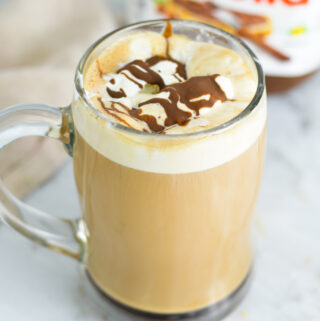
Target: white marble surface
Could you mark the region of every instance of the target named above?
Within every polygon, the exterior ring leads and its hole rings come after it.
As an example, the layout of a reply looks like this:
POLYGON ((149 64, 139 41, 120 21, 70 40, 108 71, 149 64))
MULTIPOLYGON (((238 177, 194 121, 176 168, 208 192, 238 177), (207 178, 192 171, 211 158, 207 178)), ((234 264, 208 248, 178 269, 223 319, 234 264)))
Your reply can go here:
MULTIPOLYGON (((320 73, 298 89, 285 95, 277 95, 269 98, 269 118, 268 149, 264 181, 255 215, 253 228, 256 251, 256 273, 251 292, 241 304, 225 321, 303 321, 320 321, 320 209, 320 73)), ((108 319, 90 299, 83 288, 77 263, 73 260, 33 244, 6 226, 0 224, 0 320, 9 321, 74 321, 100 321, 108 319)), ((72 174, 71 161, 54 176, 54 178, 29 197, 28 202, 54 214, 66 216, 77 216, 79 209, 72 174)))

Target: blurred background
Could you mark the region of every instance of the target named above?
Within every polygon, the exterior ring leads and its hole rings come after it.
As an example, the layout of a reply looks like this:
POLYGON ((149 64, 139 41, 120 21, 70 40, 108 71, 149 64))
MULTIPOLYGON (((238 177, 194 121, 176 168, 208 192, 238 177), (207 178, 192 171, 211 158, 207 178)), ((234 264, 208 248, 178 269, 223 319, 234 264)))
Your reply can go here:
MULTIPOLYGON (((309 77, 301 79, 295 88, 269 95, 268 145, 264 179, 254 218, 253 231, 256 252, 255 277, 251 291, 244 301, 226 320, 268 321, 273 320, 298 321, 320 321, 320 208, 319 203, 320 181, 320 82, 319 33, 307 32, 319 26, 319 21, 310 10, 303 13, 304 19, 296 11, 292 20, 297 28, 290 29, 291 35, 299 36, 300 47, 307 48, 307 53, 299 51, 300 62, 291 70, 300 69, 299 78, 304 73, 309 77), (310 26, 304 25, 306 18, 310 26)), ((35 102, 61 106, 69 105, 72 97, 74 73, 77 63, 84 52, 96 39, 120 25, 137 20, 162 16, 194 19, 212 23, 212 18, 178 6, 184 1, 151 1, 73 0, 64 1, 52 0, 0 0, 0 108, 20 103, 35 102)), ((0 223, 0 320, 12 321, 63 320, 93 321, 108 320, 103 311, 93 303, 83 286, 77 262, 35 245, 4 225, 0 223)), ((66 217, 78 217, 80 213, 73 176, 71 159, 66 155, 60 143, 47 139, 31 137, 17 141, 0 152, 0 175, 13 193, 33 205, 54 215, 66 217)), ((265 20, 253 29, 242 31, 243 38, 257 51, 264 50, 259 41, 267 39, 267 44, 277 49, 284 45, 288 47, 292 44, 291 38, 284 41, 278 34, 271 35, 267 34, 269 19, 265 20)), ((236 27, 225 15, 228 27, 236 27)), ((269 60, 261 55, 264 65, 269 60)), ((285 84, 291 82, 286 73, 285 84)), ((280 70, 286 70, 278 61, 280 70)), ((242 17, 239 22, 247 21, 242 17)))

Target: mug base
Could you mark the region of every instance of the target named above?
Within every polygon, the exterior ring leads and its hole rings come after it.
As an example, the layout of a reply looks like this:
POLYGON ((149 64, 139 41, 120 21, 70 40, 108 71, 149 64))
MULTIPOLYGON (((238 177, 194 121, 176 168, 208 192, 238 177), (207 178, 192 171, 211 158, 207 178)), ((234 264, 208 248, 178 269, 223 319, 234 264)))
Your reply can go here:
POLYGON ((220 320, 231 312, 242 301, 249 289, 252 278, 252 267, 246 277, 236 290, 233 291, 230 295, 218 302, 212 305, 202 309, 186 313, 178 314, 157 314, 134 309, 119 302, 108 296, 94 281, 86 269, 84 273, 85 288, 88 293, 106 314, 111 320, 118 321, 162 321, 166 320, 199 321, 216 321, 220 320))

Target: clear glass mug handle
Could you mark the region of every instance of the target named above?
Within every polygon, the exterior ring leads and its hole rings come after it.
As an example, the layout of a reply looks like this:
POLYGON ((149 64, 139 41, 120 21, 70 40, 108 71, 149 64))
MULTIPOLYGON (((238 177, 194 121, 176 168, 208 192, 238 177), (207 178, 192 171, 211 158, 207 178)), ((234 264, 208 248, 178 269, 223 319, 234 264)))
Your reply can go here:
MULTIPOLYGON (((86 242, 87 234, 84 222, 81 218, 77 219, 67 219, 55 217, 32 207, 18 199, 7 189, 0 179, 0 218, 6 223, 22 234, 36 242, 46 247, 72 257, 81 261, 85 260, 86 250, 86 242)), ((70 153, 72 146, 72 123, 70 115, 70 107, 60 108, 39 104, 23 104, 13 106, 0 111, 0 150, 8 144, 16 139, 27 136, 40 136, 53 138, 59 140, 64 143, 70 153), (69 132, 69 124, 71 124, 69 132)))

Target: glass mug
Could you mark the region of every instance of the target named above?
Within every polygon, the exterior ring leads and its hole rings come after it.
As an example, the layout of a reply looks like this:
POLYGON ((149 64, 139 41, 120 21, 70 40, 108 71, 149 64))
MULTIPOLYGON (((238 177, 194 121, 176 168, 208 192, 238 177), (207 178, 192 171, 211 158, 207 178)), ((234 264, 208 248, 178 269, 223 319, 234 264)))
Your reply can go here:
POLYGON ((243 57, 256 78, 257 88, 251 103, 237 116, 226 123, 201 132, 175 135, 162 135, 143 132, 126 127, 109 119, 95 108, 84 94, 83 81, 87 68, 103 49, 129 33, 147 30, 161 33, 166 24, 166 20, 155 20, 134 24, 117 30, 101 38, 90 47, 79 62, 75 77, 75 93, 71 106, 60 108, 36 104, 27 104, 10 107, 0 112, 0 147, 2 148, 15 139, 30 135, 50 137, 62 141, 73 158, 74 170, 83 216, 74 220, 53 217, 31 207, 17 199, 0 183, 1 216, 3 220, 22 234, 47 247, 77 259, 82 264, 86 281, 90 290, 106 308, 106 313, 115 320, 211 320, 220 319, 235 307, 246 294, 252 272, 252 247, 250 237, 250 221, 259 188, 263 167, 265 145, 266 99, 263 71, 254 54, 242 41, 227 33, 211 26, 196 22, 172 20, 174 32, 198 41, 211 42, 230 48, 243 57), (187 155, 200 153, 204 143, 215 151, 213 163, 212 153, 202 153, 196 172, 192 170, 187 155), (166 172, 159 172, 157 165, 168 164, 166 172), (136 169, 129 166, 133 159, 138 160, 136 169), (166 153, 159 153, 164 146, 166 153))

